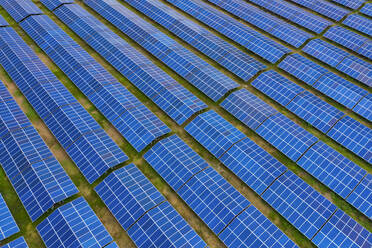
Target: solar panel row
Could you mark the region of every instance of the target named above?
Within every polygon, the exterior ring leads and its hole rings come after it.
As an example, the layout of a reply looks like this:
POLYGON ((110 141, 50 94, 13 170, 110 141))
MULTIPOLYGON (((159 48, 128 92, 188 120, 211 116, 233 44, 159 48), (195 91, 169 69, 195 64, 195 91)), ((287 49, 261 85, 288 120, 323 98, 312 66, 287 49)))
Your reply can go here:
POLYGON ((366 1, 362 0, 330 0, 332 1, 347 7, 353 9, 357 9, 366 1))
POLYGON ((133 163, 112 173, 101 182, 95 189, 98 194, 124 229, 129 235, 138 247, 206 247, 205 243, 167 201, 133 163))
POLYGON ((353 15, 349 15, 342 23, 347 26, 352 28, 365 34, 369 36, 371 36, 372 34, 372 29, 371 20, 365 17, 358 14, 351 14, 353 15))
POLYGON ((222 97, 229 91, 239 86, 238 84, 209 64, 165 34, 151 24, 147 22, 133 12, 128 9, 118 2, 113 0, 107 1, 102 0, 96 1, 85 0, 84 2, 120 30, 165 64, 214 101, 218 100, 222 97))
POLYGON ((293 46, 298 48, 307 40, 313 36, 308 33, 303 31, 294 26, 289 24, 270 14, 258 8, 243 1, 239 0, 207 0, 212 3, 235 15, 253 25, 263 30, 293 46))
POLYGON ((236 75, 246 81, 253 77, 257 72, 265 68, 264 65, 245 53, 236 48, 193 21, 184 18, 179 12, 156 0, 125 0, 125 2, 155 21, 174 34, 201 52, 208 56, 228 70, 236 75))
POLYGON ((52 132, 59 142, 82 172, 89 182, 92 182, 112 167, 129 159, 98 124, 45 65, 41 61, 31 49, 13 29, 9 27, 4 27, 0 29, 0 63, 14 81, 30 103, 52 132))
POLYGON ((372 3, 368 3, 364 5, 360 10, 360 12, 371 17, 372 17, 372 3))
POLYGON ((79 198, 60 207, 43 220, 37 227, 37 229, 44 242, 47 247, 104 247, 112 242, 112 238, 98 218, 83 197, 79 197, 79 198))
POLYGON ((245 25, 202 2, 198 0, 188 0, 184 1, 176 0, 166 0, 170 3, 207 25, 231 39, 257 55, 272 63, 276 62, 291 50, 279 44, 254 30, 251 29, 245 25))
POLYGON ((20 231, 5 201, 1 194, 0 195, 0 241, 20 231))
MULTIPOLYGON (((284 116, 279 114, 264 102, 245 89, 234 92, 222 102, 221 106, 249 127, 253 129, 270 143, 276 147, 289 157, 305 170, 342 197, 346 198, 360 181, 367 172, 324 143, 318 140, 312 135, 284 116), (261 124, 251 124, 256 122, 259 120, 261 124), (266 114, 269 110, 270 115, 266 114), (255 111, 250 110, 255 109, 255 111)), ((199 142, 208 139, 202 136, 207 134, 199 130, 191 135, 198 135, 199 142)), ((211 132, 207 132, 208 135, 215 135, 212 137, 219 137, 211 132)), ((200 114, 198 118, 207 118, 200 114)), ((201 122, 196 117, 195 122, 201 122)), ((212 115, 207 112, 203 115, 212 115)), ((192 121, 189 125, 193 125, 192 121)), ((239 156, 235 153, 235 157, 239 156)))
POLYGON ((285 19, 297 24, 309 30, 319 34, 320 33, 331 24, 331 22, 321 17, 315 15, 311 13, 307 12, 300 8, 292 4, 286 2, 282 0, 274 0, 270 1, 260 0, 247 0, 250 2, 255 4, 284 18, 285 19))
POLYGON ((365 90, 357 86, 337 75, 329 71, 312 61, 298 54, 294 54, 285 58, 279 65, 279 67, 302 81, 318 90, 332 99, 359 114, 368 120, 372 120, 372 110, 368 107, 371 103, 371 95, 365 90))
POLYGON ((17 239, 8 243, 3 246, 0 247, 4 248, 28 248, 28 246, 23 237, 21 237, 17 239))
POLYGON ((0 83, 0 162, 8 177, 30 217, 34 221, 57 203, 77 193, 78 191, 63 169, 25 115, 8 92, 4 84, 0 83))
POLYGON ((168 132, 169 128, 163 123, 147 108, 106 70, 73 40, 46 15, 38 15, 26 18, 20 25, 31 37, 50 57, 64 72, 71 80, 98 109, 119 131, 135 148, 138 152, 156 139, 168 132))
POLYGON ((349 13, 349 11, 345 9, 332 4, 325 1, 315 0, 289 0, 296 3, 302 6, 314 11, 335 21, 339 21, 349 13))
POLYGON ((159 142, 147 152, 144 156, 146 160, 177 193, 225 244, 230 247, 294 247, 295 245, 248 201, 220 175, 212 168, 195 152, 188 146, 177 136, 174 135, 159 142), (238 216, 246 216, 246 218, 242 218, 238 216))
POLYGON ((332 26, 323 36, 345 47, 358 53, 359 54, 364 56, 370 59, 372 59, 372 42, 367 38, 352 31, 342 27, 338 26, 332 26))
POLYGON ((345 51, 325 41, 319 39, 315 39, 310 41, 302 50, 306 53, 333 67, 359 81, 369 86, 372 86, 372 65, 357 57, 352 55, 345 51))

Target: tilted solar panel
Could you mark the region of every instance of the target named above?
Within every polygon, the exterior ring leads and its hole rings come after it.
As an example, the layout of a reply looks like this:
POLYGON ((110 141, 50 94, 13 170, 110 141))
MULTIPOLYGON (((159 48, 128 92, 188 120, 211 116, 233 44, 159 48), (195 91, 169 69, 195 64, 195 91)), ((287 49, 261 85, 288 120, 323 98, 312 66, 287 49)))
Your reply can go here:
POLYGON ((319 141, 306 152, 299 160, 297 164, 343 198, 346 198, 358 184, 366 173, 366 171, 324 143, 319 141))
POLYGON ((372 94, 368 94, 363 98, 362 98, 358 104, 353 108, 353 111, 359 114, 367 119, 367 120, 372 121, 372 109, 369 107, 372 106, 372 94))
POLYGON ((11 213, 8 208, 4 199, 0 193, 0 240, 2 240, 20 231, 11 213))
POLYGON ((23 237, 21 237, 17 239, 8 243, 1 247, 4 248, 28 248, 28 246, 23 237))
POLYGON ((372 3, 368 3, 364 5, 360 10, 360 12, 369 16, 372 17, 372 3))
POLYGON ((8 26, 9 25, 5 19, 1 16, 0 17, 0 27, 4 26, 8 26))
POLYGON ((215 111, 211 110, 211 111, 206 112, 199 115, 191 122, 184 129, 215 156, 218 158, 224 154, 233 144, 241 140, 246 137, 246 136, 235 127, 220 116, 215 111))
POLYGON ((35 15, 42 14, 44 13, 31 1, 27 0, 2 0, 0 3, 1 6, 14 18, 16 22, 19 22, 31 15, 35 15))
POLYGON ((39 224, 37 227, 39 233, 47 247, 103 247, 113 241, 112 238, 94 212, 82 196, 75 200, 64 205, 58 208, 39 224))
POLYGON ((352 9, 357 9, 366 1, 362 0, 330 0, 332 1, 340 4, 344 6, 348 7, 352 9))
POLYGON ((311 40, 302 50, 306 53, 314 57, 331 66, 336 68, 349 54, 345 51, 325 41, 318 39, 314 39, 316 40, 311 40))
POLYGON ((45 6, 50 10, 52 11, 57 8, 61 5, 63 4, 74 3, 74 0, 44 0, 42 1, 45 6))
POLYGON ((347 26, 359 31, 370 36, 372 35, 372 33, 371 20, 365 17, 358 14, 351 14, 353 15, 349 15, 342 23, 347 26))
POLYGON ((367 174, 366 176, 361 182, 349 196, 346 200, 352 205, 362 212, 363 213, 370 219, 372 218, 372 204, 371 206, 372 198, 372 176, 371 174, 367 174))
POLYGON ((357 57, 353 56, 347 56, 337 67, 337 69, 346 74, 370 87, 372 87, 372 67, 371 63, 369 63, 357 57))

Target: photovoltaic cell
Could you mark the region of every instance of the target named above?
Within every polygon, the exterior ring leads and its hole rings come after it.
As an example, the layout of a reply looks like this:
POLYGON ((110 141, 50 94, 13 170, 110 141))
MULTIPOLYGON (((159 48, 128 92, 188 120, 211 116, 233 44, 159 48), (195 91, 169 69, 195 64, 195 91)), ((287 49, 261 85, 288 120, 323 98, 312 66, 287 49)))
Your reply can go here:
POLYGON ((245 135, 219 115, 214 111, 209 111, 199 115, 191 122, 184 129, 209 151, 218 158, 222 155, 235 143, 246 137, 245 135))
POLYGON ((263 64, 228 43, 193 21, 184 18, 179 12, 158 1, 148 0, 124 0, 129 4, 136 9, 155 21, 192 46, 211 58, 218 63, 239 77, 246 81, 253 77, 257 72, 265 68, 263 64))
POLYGON ((319 141, 306 152, 297 163, 301 167, 343 198, 347 197, 362 179, 366 172, 366 171, 321 141, 319 141))
POLYGON ((367 230, 350 217, 340 210, 337 210, 336 212, 320 231, 312 240, 315 245, 319 247, 361 247, 366 248, 372 246, 372 234, 367 230))
POLYGON ((267 119, 256 131, 257 133, 275 147, 282 152, 292 160, 295 161, 313 144, 319 140, 310 133, 280 113, 267 119))
POLYGON ((371 20, 365 17, 358 14, 351 14, 353 15, 349 15, 342 23, 347 26, 359 31, 371 37, 372 33, 371 20))
POLYGON ((8 243, 3 246, 0 247, 4 248, 28 248, 28 246, 23 237, 21 237, 17 239, 8 243))
POLYGON ((327 135, 338 142, 342 145, 362 158, 367 162, 372 163, 372 130, 364 125, 348 116, 346 116, 339 121, 335 125, 329 132, 327 135))
POLYGON ((77 199, 58 208, 37 226, 37 229, 44 242, 47 247, 103 247, 113 241, 112 238, 94 212, 82 196, 77 199))
POLYGON ((2 240, 20 231, 9 209, 6 204, 6 203, 1 194, 0 195, 0 240, 2 240))
POLYGON ((254 130, 264 121, 269 117, 279 112, 262 100, 248 91, 247 89, 241 89, 230 94, 221 104, 222 107, 250 128, 254 130))
POLYGON ((337 208, 337 207, 310 186, 307 183, 290 171, 288 171, 277 179, 261 197, 267 202, 303 234, 310 239, 312 238, 337 208))
POLYGON ((146 160, 161 176, 172 188, 176 191, 194 175, 209 166, 201 157, 176 135, 173 135, 168 138, 162 140, 153 146, 144 156, 146 160))
POLYGON ((367 174, 367 175, 356 188, 350 195, 347 199, 348 202, 359 210, 363 213, 370 219, 372 218, 372 176, 371 174, 367 174))
POLYGON ((42 14, 44 13, 31 1, 27 0, 16 0, 18 1, 10 0, 2 0, 0 4, 15 20, 17 22, 19 22, 27 17, 31 15, 35 15, 42 14))

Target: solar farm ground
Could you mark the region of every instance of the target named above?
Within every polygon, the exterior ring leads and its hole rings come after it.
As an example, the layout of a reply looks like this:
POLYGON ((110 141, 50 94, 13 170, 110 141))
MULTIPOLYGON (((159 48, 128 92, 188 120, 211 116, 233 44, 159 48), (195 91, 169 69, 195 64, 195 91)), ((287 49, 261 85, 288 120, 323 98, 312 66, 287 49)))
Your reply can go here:
MULTIPOLYGON (((118 222, 94 189, 99 184, 113 171, 134 163, 205 242, 210 247, 227 247, 220 239, 152 167, 143 157, 158 141, 139 152, 131 145, 66 75, 7 12, 4 8, 0 8, 0 14, 30 47, 123 151, 128 156, 129 160, 111 169, 92 184, 89 183, 33 108, 4 69, 0 65, 0 81, 4 83, 9 91, 79 190, 78 194, 68 198, 44 214, 34 222, 32 222, 11 184, 4 170, 0 168, 0 192, 8 206, 18 226, 20 231, 1 241, 0 246, 23 236, 30 247, 46 247, 37 230, 37 226, 57 208, 83 196, 119 247, 137 247, 118 222)), ((199 115, 194 115, 180 126, 87 43, 75 33, 51 11, 38 1, 33 1, 37 6, 108 71, 162 121, 171 129, 170 133, 162 136, 160 140, 175 134, 197 153, 286 235, 300 247, 316 247, 312 242, 236 175, 224 165, 189 133, 184 128, 199 115)), ((218 37, 254 58, 266 66, 266 69, 261 71, 247 81, 243 80, 142 13, 123 0, 118 0, 121 4, 154 26, 240 85, 238 89, 246 89, 323 142, 371 174, 372 168, 368 162, 331 138, 250 84, 266 71, 273 70, 344 113, 370 129, 372 126, 370 121, 283 70, 278 67, 283 58, 274 63, 269 62, 193 17, 165 0, 160 1, 184 17, 197 23, 218 37)), ((229 122, 247 137, 252 140, 339 208, 372 233, 372 221, 365 215, 309 173, 254 131, 245 125, 220 105, 229 94, 216 101, 212 100, 169 67, 104 18, 82 1, 74 2, 86 10, 164 71, 208 106, 202 113, 212 110, 229 122)), ((328 28, 318 34, 307 30, 291 21, 292 26, 312 34, 312 38, 297 48, 254 26, 206 0, 201 0, 205 3, 265 36, 286 47, 290 50, 289 54, 299 54, 370 93, 372 89, 360 81, 303 52, 302 48, 311 40, 320 38, 370 64, 370 59, 323 37, 328 28)), ((336 25, 340 25, 365 37, 368 36, 341 23, 351 14, 358 13, 363 6, 372 1, 367 1, 355 10, 345 8, 349 13, 338 22, 309 9, 304 10, 316 16, 320 16, 336 25)), ((323 0, 338 6, 343 6, 334 2, 323 0)), ((274 15, 282 20, 287 21, 278 15, 274 15)), ((297 3, 296 6, 304 8, 297 3)))

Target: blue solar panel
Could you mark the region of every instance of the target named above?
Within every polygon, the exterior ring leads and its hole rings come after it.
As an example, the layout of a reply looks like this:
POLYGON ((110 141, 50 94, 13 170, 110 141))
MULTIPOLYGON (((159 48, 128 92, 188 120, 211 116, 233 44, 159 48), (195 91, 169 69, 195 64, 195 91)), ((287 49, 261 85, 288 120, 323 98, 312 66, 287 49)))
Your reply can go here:
POLYGON ((339 21, 345 16, 349 13, 349 11, 343 8, 342 8, 330 3, 325 2, 327 1, 311 0, 289 0, 316 12, 322 15, 332 19, 336 21, 339 21))
POLYGON ((362 179, 366 172, 366 171, 324 143, 319 141, 306 152, 297 163, 300 166, 305 170, 343 198, 347 197, 362 179))
POLYGON ((282 248, 299 247, 292 241, 279 229, 263 215, 253 206, 251 206, 235 218, 226 228, 219 236, 219 237, 227 246, 232 248, 245 247, 263 247, 282 248))
POLYGON ((92 182, 110 168, 127 160, 128 158, 98 124, 54 75, 41 61, 31 49, 12 28, 0 28, 0 42, 1 46, 0 53, 0 62, 39 115, 44 121, 62 146, 81 170, 85 172, 88 171, 86 177, 89 182, 92 182), (79 150, 70 148, 78 143, 80 144, 79 150))
POLYGON ((6 204, 6 203, 1 194, 0 195, 0 240, 2 240, 20 231, 9 209, 6 204))
POLYGON ((372 51, 367 47, 371 48, 371 41, 367 38, 352 31, 342 27, 338 26, 332 26, 323 36, 341 45, 362 55, 370 59, 372 59, 372 51))
POLYGON ((364 0, 330 0, 332 1, 340 4, 344 6, 348 7, 352 9, 357 9, 366 1, 364 0))
POLYGON ((263 64, 236 48, 193 21, 186 19, 175 10, 158 1, 148 0, 124 0, 129 4, 136 9, 155 21, 192 46, 211 58, 218 63, 239 77, 246 81, 253 77, 257 72, 265 68, 263 64))
POLYGON ((358 14, 351 14, 353 15, 349 15, 342 23, 347 26, 359 31, 370 36, 372 35, 372 29, 371 20, 365 17, 358 14))
POLYGON ((136 244, 139 247, 178 247, 187 244, 191 247, 205 247, 205 243, 201 239, 191 228, 185 221, 165 199, 135 165, 131 164, 113 172, 107 177, 96 187, 96 191, 119 222, 136 244))
POLYGON ((248 138, 246 138, 232 146, 219 160, 244 182, 259 195, 280 175, 284 172, 287 168, 263 149, 248 138))
POLYGON ((195 174, 208 167, 208 164, 194 151, 176 135, 174 135, 162 140, 153 146, 144 156, 146 160, 162 177, 174 190, 177 190, 195 174))
POLYGON ((336 212, 320 231, 312 240, 315 245, 319 247, 361 247, 365 248, 372 247, 372 234, 367 230, 350 217, 340 210, 337 210, 336 212))
POLYGON ((312 86, 324 94, 348 108, 352 109, 368 92, 335 74, 326 70, 326 69, 307 59, 298 54, 294 54, 287 57, 279 64, 279 67, 291 74, 297 78, 312 86))
POLYGON ((238 119, 253 130, 257 129, 258 126, 269 117, 279 112, 262 100, 245 89, 241 89, 230 94, 221 104, 221 106, 238 119))
POLYGON ((200 21, 211 27, 256 54, 273 64, 291 50, 277 43, 263 35, 249 28, 245 25, 202 2, 198 0, 166 0, 170 3, 198 19, 200 21))
POLYGON ((42 2, 48 9, 52 11, 61 5, 64 4, 74 3, 74 0, 43 0, 42 2))
POLYGON ((275 147, 282 152, 292 160, 295 161, 312 145, 318 140, 317 138, 295 123, 280 113, 267 119, 256 131, 257 133, 275 147))
POLYGON ((35 15, 42 14, 44 13, 31 1, 27 0, 16 0, 18 1, 10 0, 2 0, 0 4, 15 20, 17 22, 19 22, 31 15, 35 15))
POLYGON ((284 106, 286 105, 300 93, 304 91, 304 89, 273 70, 265 72, 261 74, 250 84, 254 87, 279 103, 284 106))
POLYGON ((363 98, 362 98, 358 104, 353 108, 353 111, 359 114, 365 118, 370 121, 372 121, 372 109, 369 107, 372 106, 372 94, 368 94, 363 98))
POLYGON ((3 246, 0 247, 4 248, 28 248, 28 246, 23 237, 21 237, 17 239, 8 243, 3 246))
POLYGON ((342 145, 362 158, 368 162, 372 164, 372 131, 371 129, 348 116, 346 116, 339 121, 335 125, 329 132, 327 135, 338 142, 342 145))
POLYGON ((5 19, 1 16, 0 17, 0 27, 4 26, 8 26, 9 25, 5 19))
POLYGON ((365 84, 370 87, 372 87, 372 67, 371 63, 365 61, 357 57, 353 56, 348 56, 336 67, 338 70, 365 84))
POLYGON ((263 0, 248 0, 249 2, 254 3, 261 7, 266 9, 280 16, 301 26, 316 33, 320 33, 332 23, 326 20, 325 19, 305 11, 302 9, 294 5, 281 0, 261 1, 263 0))
POLYGON ((246 136, 235 127, 224 119, 214 111, 209 111, 199 115, 191 122, 184 129, 209 151, 218 158, 226 152, 232 145, 246 137, 246 136))
POLYGON ((360 12, 371 17, 372 17, 372 3, 368 3, 364 5, 360 10, 360 12))
POLYGON ((315 190, 303 180, 290 171, 288 171, 277 179, 261 197, 267 202, 304 235, 309 238, 313 237, 322 226, 328 219, 336 209, 336 206, 315 190))
POLYGON ((77 199, 58 208, 38 225, 37 229, 44 242, 47 247, 103 247, 113 241, 112 238, 94 212, 82 196, 77 199))
POLYGON ((355 189, 350 195, 347 199, 348 202, 359 210, 363 213, 370 219, 372 218, 372 176, 371 174, 367 174, 367 175, 355 189))
POLYGON ((265 12, 260 9, 245 2, 240 0, 207 0, 212 3, 235 15, 253 25, 290 44, 296 47, 300 47, 306 40, 313 36, 283 21, 276 17, 265 12))

